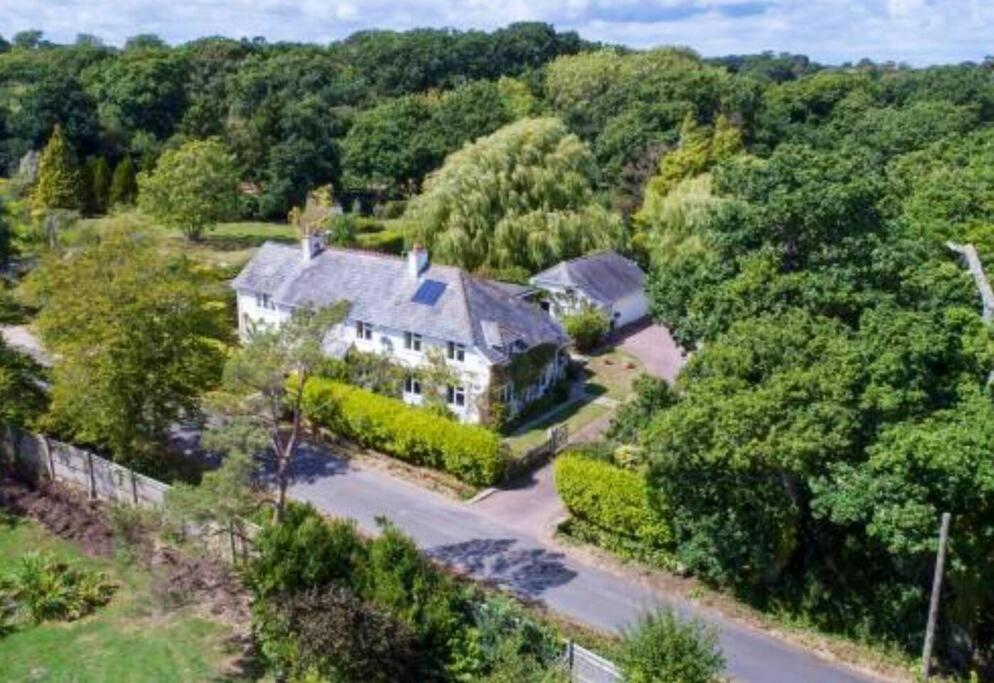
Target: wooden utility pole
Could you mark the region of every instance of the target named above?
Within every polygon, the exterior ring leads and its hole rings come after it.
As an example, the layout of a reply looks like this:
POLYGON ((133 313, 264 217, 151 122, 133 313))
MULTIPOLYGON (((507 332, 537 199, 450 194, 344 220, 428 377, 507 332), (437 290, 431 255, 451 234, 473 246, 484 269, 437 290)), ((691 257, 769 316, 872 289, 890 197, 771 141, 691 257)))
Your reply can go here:
POLYGON ((948 539, 949 528, 951 516, 948 512, 942 514, 938 549, 929 610, 927 626, 922 657, 922 674, 925 679, 930 678, 932 654, 939 603, 948 539))

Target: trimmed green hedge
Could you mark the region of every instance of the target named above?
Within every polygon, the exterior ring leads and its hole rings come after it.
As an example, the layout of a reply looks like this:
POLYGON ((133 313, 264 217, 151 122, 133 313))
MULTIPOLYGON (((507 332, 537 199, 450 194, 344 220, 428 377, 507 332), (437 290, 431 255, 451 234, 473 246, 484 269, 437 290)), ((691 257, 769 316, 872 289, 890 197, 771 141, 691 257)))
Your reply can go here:
POLYGON ((508 462, 508 454, 505 446, 498 435, 482 427, 462 424, 408 405, 399 400, 375 394, 360 388, 326 379, 311 379, 305 388, 303 405, 305 413, 312 422, 365 446, 384 452, 411 463, 444 470, 473 485, 490 485, 500 481, 508 462))
POLYGON ((565 453, 555 461, 555 482, 560 498, 573 516, 613 534, 630 538, 656 548, 661 548, 670 544, 672 537, 670 526, 649 503, 649 491, 644 475, 620 468, 608 462, 592 459, 577 453, 565 453))

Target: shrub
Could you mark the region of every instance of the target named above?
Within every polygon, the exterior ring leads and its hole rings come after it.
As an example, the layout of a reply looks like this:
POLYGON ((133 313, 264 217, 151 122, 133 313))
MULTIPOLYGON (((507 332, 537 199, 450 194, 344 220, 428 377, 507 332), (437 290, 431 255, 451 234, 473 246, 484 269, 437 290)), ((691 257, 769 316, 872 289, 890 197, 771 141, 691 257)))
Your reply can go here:
POLYGON ((566 316, 563 321, 565 329, 579 351, 584 352, 589 351, 596 347, 609 330, 610 322, 605 313, 592 306, 586 306, 577 313, 566 316))
POLYGON ((322 680, 336 680, 382 682, 402 680, 415 666, 416 656, 409 629, 385 611, 363 601, 347 588, 333 587, 313 589, 294 594, 275 606, 275 616, 281 625, 279 635, 289 642, 269 650, 281 653, 280 668, 291 673, 294 681, 310 676, 322 680))
POLYGON ((246 570, 246 584, 256 597, 290 593, 327 585, 335 580, 350 584, 358 566, 365 561, 366 548, 353 523, 344 521, 327 522, 308 504, 292 503, 287 506, 282 523, 265 525, 255 539, 256 556, 246 570))
POLYGON ((656 415, 677 402, 677 392, 663 379, 642 373, 632 384, 633 396, 618 409, 606 434, 607 438, 625 444, 639 444, 642 433, 656 415))
POLYGON ((719 683, 724 667, 724 658, 718 647, 716 633, 695 622, 682 623, 667 609, 645 616, 636 629, 625 636, 618 659, 626 681, 633 683, 719 683))
POLYGON ((571 514, 580 519, 615 534, 626 536, 656 548, 667 546, 671 540, 671 531, 668 524, 650 503, 648 485, 642 474, 620 468, 608 462, 589 458, 577 453, 568 453, 559 457, 555 464, 555 483, 560 497, 571 514))
POLYGON ((363 445, 393 455, 410 463, 442 469, 473 485, 490 485, 500 480, 508 463, 508 453, 499 436, 483 427, 462 424, 407 405, 399 400, 377 395, 365 390, 325 379, 312 379, 305 389, 304 412, 312 422, 363 445))
POLYGON ((512 601, 504 597, 494 597, 474 606, 473 617, 478 634, 480 648, 487 667, 492 670, 505 666, 507 658, 519 661, 530 659, 543 669, 553 666, 558 660, 562 649, 555 633, 545 625, 533 619, 512 601))
POLYGON ((52 620, 73 620, 83 617, 109 601, 114 587, 103 574, 72 567, 45 553, 32 552, 22 557, 0 581, 0 603, 10 602, 16 606, 18 611, 23 611, 36 623, 52 620))
POLYGON ((374 233, 364 233, 359 235, 358 240, 358 244, 362 248, 383 253, 399 255, 403 252, 404 246, 404 236, 400 231, 389 229, 374 233))
POLYGON ((327 236, 327 240, 330 245, 341 247, 349 247, 357 244, 357 226, 355 217, 351 214, 338 214, 331 217, 328 222, 327 236))

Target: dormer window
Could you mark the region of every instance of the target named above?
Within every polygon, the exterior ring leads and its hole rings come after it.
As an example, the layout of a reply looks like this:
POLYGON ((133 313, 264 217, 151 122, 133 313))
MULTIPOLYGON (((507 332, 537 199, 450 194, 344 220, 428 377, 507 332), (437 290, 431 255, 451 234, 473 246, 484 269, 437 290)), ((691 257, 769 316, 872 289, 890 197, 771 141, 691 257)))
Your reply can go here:
POLYGON ((406 349, 419 352, 422 350, 422 337, 421 335, 409 332, 405 332, 404 337, 404 344, 406 349))
POLYGON ((465 345, 449 341, 447 347, 447 356, 449 360, 454 360, 458 362, 465 362, 465 345))
POLYGON ((373 330, 371 324, 361 321, 356 321, 356 335, 357 339, 371 340, 373 337, 373 330))

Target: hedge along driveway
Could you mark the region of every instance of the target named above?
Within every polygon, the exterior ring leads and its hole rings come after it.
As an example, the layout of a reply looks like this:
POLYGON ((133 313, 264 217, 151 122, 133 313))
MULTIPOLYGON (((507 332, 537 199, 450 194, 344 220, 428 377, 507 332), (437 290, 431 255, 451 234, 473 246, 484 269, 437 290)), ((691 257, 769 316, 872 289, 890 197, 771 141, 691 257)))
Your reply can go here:
POLYGON ((304 413, 311 422, 367 447, 387 453, 410 463, 443 470, 474 486, 488 486, 500 481, 506 470, 509 458, 508 450, 498 435, 483 427, 463 424, 410 406, 399 400, 378 395, 363 389, 330 380, 316 378, 309 381, 304 392, 303 405, 304 413))
POLYGON ((566 453, 557 459, 555 465, 555 481, 557 490, 564 504, 572 515, 615 535, 625 536, 653 548, 666 548, 672 541, 671 527, 658 510, 650 504, 648 487, 644 475, 575 453, 566 453))

